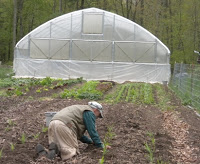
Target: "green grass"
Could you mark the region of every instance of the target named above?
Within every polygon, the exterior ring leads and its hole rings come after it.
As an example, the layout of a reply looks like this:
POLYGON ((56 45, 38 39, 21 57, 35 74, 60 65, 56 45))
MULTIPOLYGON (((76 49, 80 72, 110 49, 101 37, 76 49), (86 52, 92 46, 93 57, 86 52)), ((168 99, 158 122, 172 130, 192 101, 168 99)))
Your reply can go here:
POLYGON ((166 92, 163 85, 159 84, 155 84, 154 86, 156 90, 158 102, 157 101, 157 106, 162 110, 169 110, 173 109, 173 106, 170 105, 170 100, 171 102, 170 98, 170 94, 166 92))
POLYGON ((0 79, 8 78, 14 75, 13 72, 12 67, 4 65, 0 65, 0 79))

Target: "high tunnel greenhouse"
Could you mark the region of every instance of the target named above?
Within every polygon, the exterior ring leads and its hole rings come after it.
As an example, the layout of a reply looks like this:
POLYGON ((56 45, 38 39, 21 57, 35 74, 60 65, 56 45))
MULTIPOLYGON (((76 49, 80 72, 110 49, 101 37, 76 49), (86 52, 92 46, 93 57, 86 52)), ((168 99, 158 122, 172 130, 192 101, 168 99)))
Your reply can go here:
POLYGON ((14 58, 14 67, 15 77, 21 77, 25 78, 29 77, 42 78, 48 77, 57 78, 69 79, 82 77, 86 80, 111 80, 121 83, 127 81, 150 82, 152 83, 157 82, 161 83, 164 82, 169 81, 171 75, 169 62, 170 58, 170 51, 160 40, 148 31, 139 25, 121 16, 110 12, 95 8, 89 8, 62 15, 47 22, 41 25, 26 35, 16 44, 14 58))

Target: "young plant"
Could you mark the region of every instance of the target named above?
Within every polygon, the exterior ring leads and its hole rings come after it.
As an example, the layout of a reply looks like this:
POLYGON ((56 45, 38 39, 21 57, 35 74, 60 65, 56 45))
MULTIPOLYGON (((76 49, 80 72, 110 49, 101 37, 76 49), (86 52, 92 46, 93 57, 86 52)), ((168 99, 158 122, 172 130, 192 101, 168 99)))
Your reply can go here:
POLYGON ((148 153, 148 155, 147 155, 150 162, 150 164, 153 164, 154 163, 154 159, 155 145, 155 139, 153 134, 148 132, 147 135, 150 137, 151 141, 149 145, 146 141, 145 146, 145 148, 148 153))
POLYGON ((10 127, 13 127, 15 124, 13 120, 9 119, 7 122, 10 127))
POLYGON ((48 88, 45 88, 42 90, 47 91, 48 91, 48 88))
POLYGON ((11 130, 11 129, 8 125, 5 129, 5 132, 7 132, 11 130))
POLYGON ((103 153, 102 157, 99 161, 100 164, 103 164, 105 161, 105 155, 107 154, 108 150, 107 151, 107 146, 108 146, 112 145, 109 143, 111 139, 115 136, 115 133, 112 132, 113 127, 112 126, 107 128, 108 130, 106 134, 105 135, 104 141, 103 144, 103 153))
POLYGON ((8 125, 7 126, 5 129, 6 132, 11 130, 14 125, 15 125, 14 120, 13 122, 10 118, 9 120, 7 120, 8 125))
POLYGON ((0 160, 2 158, 3 152, 3 147, 0 151, 0 160))
POLYGON ((36 133, 38 134, 34 135, 34 139, 38 139, 40 134, 41 133, 36 133))
POLYGON ((23 145, 26 141, 26 135, 23 133, 21 137, 21 142, 23 145))
POLYGON ((10 143, 11 152, 12 151, 14 151, 15 147, 16 144, 10 143))
POLYGON ((65 89, 60 95, 61 98, 73 98, 71 97, 75 98, 82 99, 99 100, 102 99, 103 95, 104 94, 100 91, 96 89, 96 88, 99 83, 98 81, 88 81, 90 82, 86 82, 83 86, 78 89, 73 89, 69 90, 65 89))
POLYGON ((147 150, 148 154, 148 158, 150 162, 150 164, 153 164, 154 160, 154 153, 150 146, 151 145, 148 145, 147 141, 145 144, 145 149, 147 150))
POLYGON ((104 144, 103 149, 103 153, 102 157, 99 161, 100 164, 103 164, 105 160, 105 156, 108 151, 107 150, 107 146, 111 145, 104 139, 103 146, 104 144))
POLYGON ((123 93, 126 87, 127 86, 123 85, 122 86, 120 90, 118 95, 115 100, 117 101, 115 102, 119 102, 121 100, 122 96, 123 93))
POLYGON ((41 91, 42 90, 38 89, 37 88, 36 93, 41 93, 41 91))
POLYGON ((132 85, 130 84, 126 87, 128 87, 128 91, 125 101, 128 102, 129 102, 130 97, 132 89, 132 85))
POLYGON ((52 84, 53 81, 54 80, 49 77, 47 77, 43 79, 40 81, 40 84, 44 86, 48 86, 52 84))
POLYGON ((42 132, 45 133, 48 131, 48 127, 42 127, 42 132))
POLYGON ((21 92, 20 90, 19 88, 15 90, 15 94, 18 96, 24 95, 23 94, 22 90, 21 92))

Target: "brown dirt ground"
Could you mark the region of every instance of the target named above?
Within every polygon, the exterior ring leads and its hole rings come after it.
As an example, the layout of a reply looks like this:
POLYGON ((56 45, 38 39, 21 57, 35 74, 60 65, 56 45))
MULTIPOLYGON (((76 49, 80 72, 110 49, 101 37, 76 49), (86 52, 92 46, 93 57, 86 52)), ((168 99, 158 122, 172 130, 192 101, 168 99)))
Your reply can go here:
MULTIPOLYGON (((106 153, 105 160, 105 164, 146 164, 151 162, 148 159, 148 153, 145 147, 145 143, 151 144, 150 136, 148 138, 148 132, 154 134, 155 138, 155 149, 154 158, 163 162, 172 164, 181 163, 188 163, 200 164, 200 118, 196 115, 194 111, 181 105, 179 99, 178 101, 173 95, 170 103, 175 108, 172 110, 163 112, 158 107, 150 105, 137 105, 130 103, 120 103, 112 105, 103 102, 102 104, 104 108, 104 119, 97 119, 97 129, 102 141, 107 131, 107 127, 113 127, 112 129, 115 135, 110 142, 112 148, 106 153)), ((88 100, 62 99, 51 99, 53 98, 37 99, 40 97, 50 95, 50 93, 46 93, 45 95, 31 94, 30 91, 28 95, 22 96, 6 98, 0 98, 0 150, 2 150, 2 156, 0 160, 0 164, 40 164, 49 163, 70 164, 72 163, 77 164, 81 163, 88 164, 96 164, 102 156, 102 150, 96 148, 79 142, 80 154, 67 161, 63 162, 59 157, 52 161, 49 160, 44 157, 37 157, 35 150, 35 146, 39 143, 43 144, 46 147, 48 147, 48 137, 47 132, 42 132, 43 127, 45 127, 45 112, 54 111, 58 111, 67 106, 75 104, 87 104, 88 100), (22 145, 21 140, 23 132, 26 137, 26 142, 22 145), (15 144, 15 149, 11 151, 11 144, 15 144), (11 119, 14 125, 8 124, 11 119), (39 138, 33 137, 40 133, 39 138), (26 98, 31 95, 31 99, 26 98)), ((55 88, 52 92, 59 92, 55 88)), ((167 92, 171 92, 166 88, 167 92)))

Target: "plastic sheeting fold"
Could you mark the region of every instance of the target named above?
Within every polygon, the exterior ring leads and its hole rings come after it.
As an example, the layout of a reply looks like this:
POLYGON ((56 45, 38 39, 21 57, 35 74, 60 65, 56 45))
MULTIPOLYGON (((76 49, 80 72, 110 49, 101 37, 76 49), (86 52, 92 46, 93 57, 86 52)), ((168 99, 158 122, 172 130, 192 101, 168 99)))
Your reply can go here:
POLYGON ((170 64, 155 64, 139 63, 109 62, 95 62, 81 61, 49 60, 17 59, 15 63, 15 77, 34 77, 43 78, 47 77, 60 78, 66 79, 73 78, 71 79, 82 77, 86 80, 108 80, 115 81, 119 83, 122 83, 126 81, 130 81, 141 82, 161 83, 164 81, 169 81, 170 77, 170 64))

